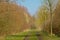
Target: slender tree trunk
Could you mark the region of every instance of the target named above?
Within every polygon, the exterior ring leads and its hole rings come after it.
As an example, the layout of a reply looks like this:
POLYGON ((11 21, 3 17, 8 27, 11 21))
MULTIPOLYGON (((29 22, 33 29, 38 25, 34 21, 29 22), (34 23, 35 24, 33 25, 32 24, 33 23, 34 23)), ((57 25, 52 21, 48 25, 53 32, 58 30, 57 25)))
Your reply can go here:
POLYGON ((50 22, 51 32, 51 37, 53 32, 52 31, 52 19, 53 21, 52 16, 52 5, 49 0, 48 0, 50 11, 49 9, 50 13, 50 22))

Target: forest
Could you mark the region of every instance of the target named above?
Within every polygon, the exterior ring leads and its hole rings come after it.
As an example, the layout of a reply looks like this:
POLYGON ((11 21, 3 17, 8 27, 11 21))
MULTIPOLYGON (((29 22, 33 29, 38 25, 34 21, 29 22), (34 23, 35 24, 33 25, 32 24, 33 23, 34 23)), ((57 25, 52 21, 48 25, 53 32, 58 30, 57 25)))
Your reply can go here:
MULTIPOLYGON (((42 0, 44 1, 42 6, 41 4, 41 8, 40 6, 37 11, 33 16, 29 14, 31 13, 28 12, 28 10, 25 6, 17 5, 17 0, 0 0, 0 40, 60 40, 60 0, 42 0)), ((27 0, 22 0, 20 1, 24 2, 27 0)))

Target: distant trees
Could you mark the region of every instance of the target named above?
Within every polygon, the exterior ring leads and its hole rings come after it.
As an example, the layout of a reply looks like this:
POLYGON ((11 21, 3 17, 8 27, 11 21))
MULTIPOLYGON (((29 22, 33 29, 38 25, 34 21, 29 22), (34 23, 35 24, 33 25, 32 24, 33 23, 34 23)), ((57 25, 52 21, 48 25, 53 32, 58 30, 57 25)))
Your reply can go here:
MULTIPOLYGON (((45 6, 41 6, 41 9, 40 7, 37 13, 36 22, 37 27, 38 26, 45 25, 45 23, 49 16, 49 13, 46 7, 45 6)), ((43 28, 43 27, 42 26, 42 28, 43 28)))

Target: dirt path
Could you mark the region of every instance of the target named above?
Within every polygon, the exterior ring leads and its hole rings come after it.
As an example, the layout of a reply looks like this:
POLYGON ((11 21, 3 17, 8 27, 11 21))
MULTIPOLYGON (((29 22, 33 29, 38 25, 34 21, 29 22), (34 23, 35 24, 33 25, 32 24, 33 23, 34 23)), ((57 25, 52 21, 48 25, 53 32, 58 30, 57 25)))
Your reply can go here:
POLYGON ((29 35, 26 35, 24 39, 25 40, 29 40, 29 35))
MULTIPOLYGON (((34 33, 37 35, 35 35, 37 38, 37 40, 43 40, 41 34, 38 32, 34 33)), ((30 33, 26 35, 24 39, 25 40, 30 40, 29 37, 34 36, 29 34, 32 34, 30 33)))
POLYGON ((37 39, 39 40, 43 40, 42 36, 41 35, 39 32, 36 32, 37 39))

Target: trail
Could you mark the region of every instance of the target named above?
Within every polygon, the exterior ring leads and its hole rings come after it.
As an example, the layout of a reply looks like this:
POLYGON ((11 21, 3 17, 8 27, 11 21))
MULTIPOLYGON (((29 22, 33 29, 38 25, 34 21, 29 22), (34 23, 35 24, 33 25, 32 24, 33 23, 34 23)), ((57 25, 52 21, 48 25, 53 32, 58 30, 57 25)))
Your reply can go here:
POLYGON ((27 34, 24 39, 25 40, 30 40, 30 38, 28 37, 34 36, 32 37, 36 36, 37 38, 37 40, 43 40, 41 34, 38 32, 36 32, 35 35, 31 35, 31 33, 27 34))
POLYGON ((37 35, 38 40, 43 40, 41 34, 38 32, 36 32, 36 37, 37 35))

